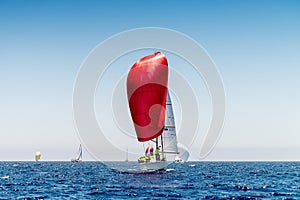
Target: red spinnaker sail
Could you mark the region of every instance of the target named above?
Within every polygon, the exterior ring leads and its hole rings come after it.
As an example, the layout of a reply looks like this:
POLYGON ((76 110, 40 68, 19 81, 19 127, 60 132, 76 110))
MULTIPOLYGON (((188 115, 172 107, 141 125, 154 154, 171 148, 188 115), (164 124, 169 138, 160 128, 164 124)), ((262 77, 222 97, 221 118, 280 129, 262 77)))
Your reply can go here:
POLYGON ((157 137, 162 134, 164 126, 166 103, 167 92, 168 76, 168 63, 166 58, 163 53, 158 52, 156 53, 142 58, 133 65, 129 72, 127 79, 127 93, 128 99, 131 115, 137 135, 138 141, 143 142, 153 139, 157 137))

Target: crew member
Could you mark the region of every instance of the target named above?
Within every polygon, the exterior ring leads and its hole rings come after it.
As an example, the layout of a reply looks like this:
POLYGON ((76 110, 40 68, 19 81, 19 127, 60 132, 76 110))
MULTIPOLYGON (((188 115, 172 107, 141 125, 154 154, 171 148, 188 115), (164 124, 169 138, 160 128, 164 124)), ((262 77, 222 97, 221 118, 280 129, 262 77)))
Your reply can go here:
POLYGON ((149 150, 149 146, 148 146, 145 151, 145 157, 149 156, 148 155, 149 150))
POLYGON ((154 149, 152 145, 150 148, 150 156, 153 156, 153 153, 154 149))
POLYGON ((159 153, 160 155, 160 151, 159 147, 156 147, 155 152, 156 159, 157 161, 160 160, 160 156, 159 153))

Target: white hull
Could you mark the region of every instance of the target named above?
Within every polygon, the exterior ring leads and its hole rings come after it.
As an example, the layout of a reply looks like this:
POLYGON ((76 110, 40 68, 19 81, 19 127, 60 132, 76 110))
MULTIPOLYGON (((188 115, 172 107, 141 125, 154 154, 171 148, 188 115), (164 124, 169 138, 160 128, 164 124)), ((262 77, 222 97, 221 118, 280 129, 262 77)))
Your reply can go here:
POLYGON ((180 157, 179 155, 176 155, 174 162, 177 163, 183 163, 184 162, 180 157))
POLYGON ((73 159, 72 158, 71 162, 81 162, 81 160, 73 159))
POLYGON ((140 163, 139 165, 140 169, 144 171, 153 171, 165 168, 167 166, 173 162, 161 161, 156 161, 158 162, 154 162, 140 163))

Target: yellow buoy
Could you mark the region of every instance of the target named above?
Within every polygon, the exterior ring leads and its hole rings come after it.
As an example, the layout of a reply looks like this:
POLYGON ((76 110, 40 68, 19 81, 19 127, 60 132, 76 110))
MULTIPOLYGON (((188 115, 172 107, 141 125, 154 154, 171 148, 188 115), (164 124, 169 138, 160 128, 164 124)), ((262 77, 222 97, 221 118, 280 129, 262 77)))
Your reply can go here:
POLYGON ((40 152, 36 152, 35 156, 35 160, 38 161, 39 161, 41 157, 41 153, 40 152))

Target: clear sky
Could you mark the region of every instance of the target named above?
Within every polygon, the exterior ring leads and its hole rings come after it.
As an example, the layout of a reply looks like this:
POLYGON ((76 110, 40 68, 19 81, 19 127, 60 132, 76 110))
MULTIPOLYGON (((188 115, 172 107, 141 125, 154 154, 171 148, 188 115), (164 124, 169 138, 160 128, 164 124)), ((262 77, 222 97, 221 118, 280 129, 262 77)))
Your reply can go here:
POLYGON ((300 160, 300 88, 300 1, 278 1, 274 0, 252 1, 140 1, 136 0, 130 1, 15 1, 1 0, 0 5, 0 149, 0 160, 33 160, 35 151, 41 151, 43 160, 68 160, 75 155, 80 142, 77 136, 73 119, 72 102, 73 86, 80 66, 91 50, 102 41, 114 34, 134 28, 145 27, 160 27, 173 29, 190 36, 203 46, 214 61, 222 76, 226 92, 226 120, 222 136, 208 160, 300 160))

